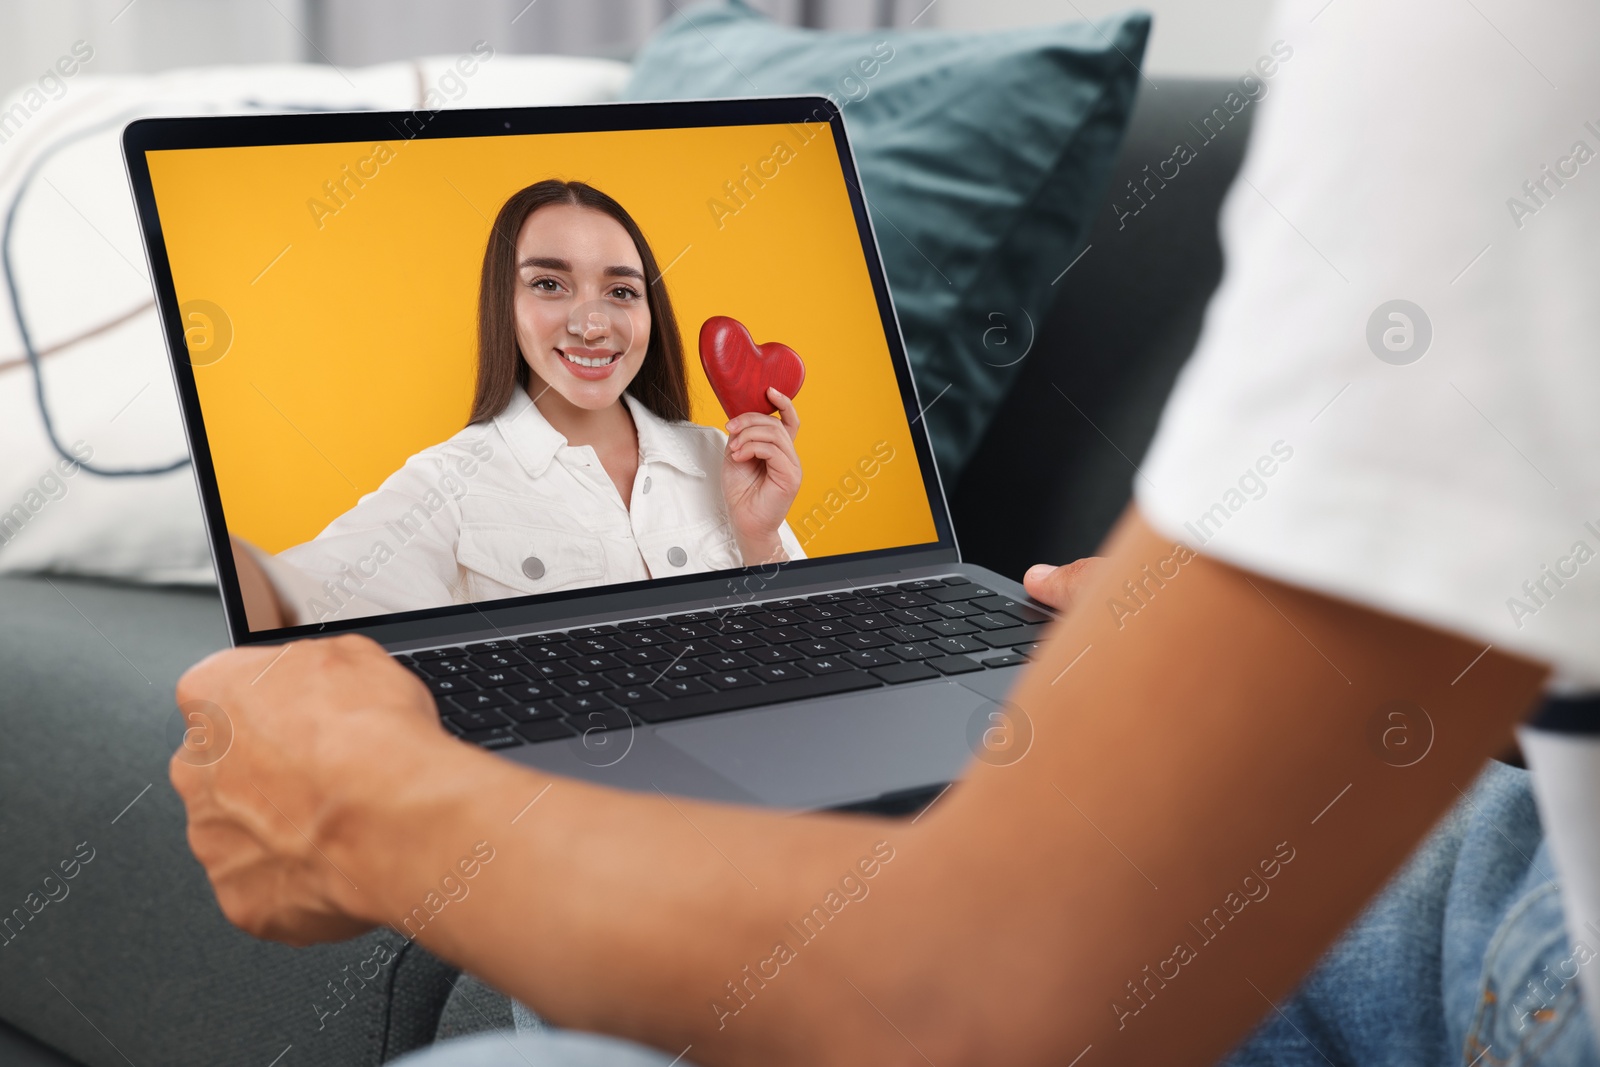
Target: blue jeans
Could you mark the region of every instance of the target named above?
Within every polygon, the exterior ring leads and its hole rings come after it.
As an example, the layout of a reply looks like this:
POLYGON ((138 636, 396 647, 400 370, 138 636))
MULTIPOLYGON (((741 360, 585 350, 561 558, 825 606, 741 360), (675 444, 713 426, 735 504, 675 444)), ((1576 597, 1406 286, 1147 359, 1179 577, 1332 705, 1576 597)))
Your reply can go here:
MULTIPOLYGON (((1589 953, 1573 954, 1563 927, 1558 891, 1541 832, 1527 772, 1494 763, 1301 985, 1224 1063, 1226 1067, 1535 1067, 1600 1067, 1595 1041, 1583 1013, 1576 980, 1600 981, 1600 963, 1589 953)), ((447 1042, 397 1062, 409 1067, 688 1067, 687 1061, 627 1042, 584 1034, 546 1030, 519 1005, 518 1030, 447 1042)))

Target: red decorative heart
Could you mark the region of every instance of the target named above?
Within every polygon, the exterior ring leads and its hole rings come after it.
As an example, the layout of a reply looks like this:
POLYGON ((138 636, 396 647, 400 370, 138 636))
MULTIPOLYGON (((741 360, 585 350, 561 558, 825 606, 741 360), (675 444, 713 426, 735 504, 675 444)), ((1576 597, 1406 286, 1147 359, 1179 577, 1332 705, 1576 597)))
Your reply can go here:
POLYGON ((805 368, 800 356, 787 346, 775 341, 757 345, 744 325, 730 316, 713 316, 703 324, 699 337, 699 348, 704 369, 715 394, 729 418, 748 412, 771 414, 775 409, 765 393, 769 386, 791 398, 796 396, 805 379, 805 368))

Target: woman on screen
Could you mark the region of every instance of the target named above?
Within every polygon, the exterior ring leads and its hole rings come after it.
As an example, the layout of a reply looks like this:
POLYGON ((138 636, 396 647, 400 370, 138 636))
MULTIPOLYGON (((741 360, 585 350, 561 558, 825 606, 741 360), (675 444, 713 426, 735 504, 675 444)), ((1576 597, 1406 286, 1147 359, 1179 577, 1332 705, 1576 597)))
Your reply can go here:
POLYGON ((781 562, 805 556, 784 518, 797 495, 802 473, 793 442, 800 423, 792 400, 773 389, 766 394, 779 418, 753 412, 733 418, 723 430, 690 422, 682 341, 657 261, 637 224, 616 200, 582 182, 545 180, 509 197, 493 225, 483 260, 478 313, 478 376, 468 427, 418 454, 310 541, 270 556, 234 537, 234 550, 251 630, 781 562))

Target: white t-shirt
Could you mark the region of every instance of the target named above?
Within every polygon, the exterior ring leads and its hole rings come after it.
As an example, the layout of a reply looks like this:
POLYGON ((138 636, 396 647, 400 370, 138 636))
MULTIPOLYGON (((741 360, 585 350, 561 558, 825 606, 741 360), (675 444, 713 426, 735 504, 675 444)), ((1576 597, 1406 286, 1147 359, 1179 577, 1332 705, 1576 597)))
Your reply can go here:
MULTIPOLYGON (((1226 273, 1135 485, 1138 507, 1157 530, 1219 559, 1298 585, 1432 625, 1553 665, 1560 690, 1600 690, 1600 62, 1600 5, 1574 0, 1464 4, 1453 0, 1286 0, 1267 39, 1289 47, 1257 103, 1250 148, 1221 216, 1226 273)), ((1575 899, 1573 886, 1600 887, 1600 811, 1545 810, 1556 862, 1568 870, 1568 928, 1576 939, 1585 919, 1600 919, 1600 899, 1575 899)), ((1558 770, 1600 780, 1600 745, 1558 770)), ((1600 1022, 1600 981, 1585 983, 1591 1016, 1600 1022)))

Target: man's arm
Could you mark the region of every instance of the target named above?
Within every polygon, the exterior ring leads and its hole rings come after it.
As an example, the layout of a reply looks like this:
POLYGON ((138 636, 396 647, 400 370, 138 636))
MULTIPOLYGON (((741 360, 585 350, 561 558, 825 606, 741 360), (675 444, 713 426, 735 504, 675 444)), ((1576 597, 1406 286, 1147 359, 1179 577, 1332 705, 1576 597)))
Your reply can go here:
POLYGON ((1084 1064, 1213 1063, 1280 999, 1507 737, 1538 692, 1545 669, 1439 632, 1269 581, 1175 548, 1131 514, 1072 611, 1057 623, 1009 702, 1010 727, 1033 734, 1025 755, 1005 766, 977 761, 961 784, 916 822, 770 812, 604 790, 532 772, 440 736, 423 689, 363 641, 298 644, 252 686, 273 649, 223 653, 186 675, 179 697, 215 700, 235 721, 234 750, 208 767, 174 760, 172 777, 191 808, 191 839, 230 917, 254 932, 293 941, 338 936, 385 921, 563 1025, 622 1034, 705 1063, 1063 1063, 1091 1048, 1084 1064), (494 855, 467 881, 458 870, 480 840, 494 855), (846 872, 867 895, 837 905, 846 872))

